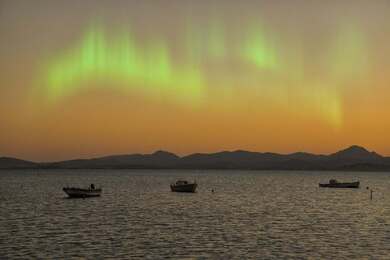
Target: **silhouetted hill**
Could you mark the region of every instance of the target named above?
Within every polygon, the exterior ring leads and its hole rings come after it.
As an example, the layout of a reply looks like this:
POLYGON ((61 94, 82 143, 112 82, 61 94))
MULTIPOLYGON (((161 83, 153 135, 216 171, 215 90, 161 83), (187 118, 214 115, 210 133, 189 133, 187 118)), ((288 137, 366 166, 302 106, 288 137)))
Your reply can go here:
POLYGON ((353 146, 330 155, 331 159, 344 160, 378 160, 382 159, 382 156, 374 152, 370 152, 364 148, 356 145, 353 145, 353 146))
POLYGON ((26 168, 34 168, 39 166, 39 164, 32 162, 18 159, 14 158, 6 157, 0 157, 0 169, 7 169, 26 168))
POLYGON ((266 170, 325 170, 376 171, 390 171, 390 157, 384 157, 374 152, 369 152, 365 148, 355 145, 345 149, 329 155, 320 155, 302 152, 286 154, 252 152, 239 150, 235 151, 226 151, 214 153, 197 153, 182 157, 166 151, 160 151, 150 154, 141 154, 115 155, 97 158, 87 159, 81 159, 47 163, 35 163, 9 158, 0 158, 0 168, 38 168, 89 169, 107 168, 130 169, 243 169, 266 170))
POLYGON ((174 167, 177 162, 180 158, 175 154, 163 151, 157 151, 152 154, 141 154, 119 155, 108 156, 99 158, 87 159, 83 159, 67 161, 58 162, 46 164, 46 167, 63 168, 142 168, 169 168, 174 167))

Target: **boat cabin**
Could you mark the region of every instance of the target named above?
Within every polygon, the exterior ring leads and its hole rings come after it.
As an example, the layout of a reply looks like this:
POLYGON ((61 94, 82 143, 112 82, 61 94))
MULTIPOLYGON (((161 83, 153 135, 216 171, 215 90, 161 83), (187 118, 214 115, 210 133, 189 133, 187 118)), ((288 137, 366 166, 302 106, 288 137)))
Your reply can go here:
POLYGON ((179 180, 177 181, 176 181, 175 185, 185 185, 189 184, 188 181, 184 180, 179 180))

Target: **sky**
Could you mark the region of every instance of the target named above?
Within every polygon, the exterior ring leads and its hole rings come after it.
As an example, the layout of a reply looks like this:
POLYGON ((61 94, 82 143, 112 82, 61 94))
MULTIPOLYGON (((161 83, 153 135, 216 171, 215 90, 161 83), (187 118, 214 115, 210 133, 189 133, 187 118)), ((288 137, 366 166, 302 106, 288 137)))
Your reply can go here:
POLYGON ((268 151, 282 153, 301 151, 327 154, 356 143, 384 155, 390 156, 390 2, 386 0, 294 1, 217 0, 213 1, 168 0, 140 1, 74 1, 38 1, 0 0, 0 156, 9 156, 38 161, 49 161, 76 158, 87 158, 111 154, 148 153, 161 149, 184 155, 196 152, 211 152, 230 150, 268 151))

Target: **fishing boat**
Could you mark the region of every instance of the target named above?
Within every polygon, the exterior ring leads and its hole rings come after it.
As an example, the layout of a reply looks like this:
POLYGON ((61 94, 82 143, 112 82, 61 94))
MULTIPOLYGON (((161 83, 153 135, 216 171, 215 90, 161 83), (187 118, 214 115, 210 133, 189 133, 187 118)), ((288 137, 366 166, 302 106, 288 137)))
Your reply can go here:
POLYGON ((337 188, 359 188, 360 184, 360 182, 359 181, 353 182, 338 182, 337 180, 333 179, 332 179, 328 182, 330 183, 319 183, 319 187, 337 188))
POLYGON ((197 187, 197 183, 195 182, 191 183, 187 181, 183 180, 179 180, 174 183, 170 185, 172 193, 173 192, 186 192, 193 193, 195 192, 197 187))
POLYGON ((69 197, 73 198, 77 198, 96 197, 101 196, 102 190, 102 188, 95 188, 95 184, 91 184, 89 188, 68 187, 64 187, 63 190, 69 197))

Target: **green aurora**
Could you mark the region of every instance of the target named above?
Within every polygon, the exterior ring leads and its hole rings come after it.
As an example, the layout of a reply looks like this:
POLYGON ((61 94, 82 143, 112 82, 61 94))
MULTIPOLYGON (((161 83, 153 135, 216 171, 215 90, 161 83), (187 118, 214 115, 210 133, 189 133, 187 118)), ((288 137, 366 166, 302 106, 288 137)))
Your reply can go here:
POLYGON ((168 37, 156 36, 141 40, 128 30, 124 30, 115 37, 106 34, 103 26, 96 25, 89 28, 79 43, 49 58, 44 69, 43 77, 45 92, 48 100, 55 101, 64 97, 73 95, 89 86, 89 82, 99 82, 97 85, 124 91, 134 91, 153 97, 162 97, 171 101, 189 105, 198 105, 216 88, 221 97, 227 93, 232 96, 239 94, 238 89, 252 88, 254 95, 260 95, 274 104, 283 105, 293 98, 298 103, 305 104, 305 109, 316 111, 337 127, 342 123, 342 89, 348 81, 366 70, 364 58, 366 54, 364 36, 354 27, 347 27, 341 30, 330 41, 326 52, 318 54, 328 60, 322 73, 326 73, 327 81, 320 80, 314 76, 305 73, 304 57, 295 55, 300 51, 273 42, 269 32, 265 33, 260 25, 249 27, 233 37, 228 32, 221 22, 213 21, 206 31, 192 24, 186 27, 184 43, 180 48, 173 48, 168 37), (235 43, 229 42, 230 38, 236 38, 235 43), (288 90, 294 87, 294 93, 288 90), (239 67, 240 71, 235 70, 239 67))
POLYGON ((176 62, 168 43, 163 38, 151 39, 145 44, 138 43, 130 32, 124 32, 120 36, 109 41, 103 29, 98 26, 91 27, 77 46, 65 51, 58 55, 49 59, 44 71, 44 80, 48 96, 52 100, 73 94, 85 85, 89 80, 98 80, 106 82, 118 82, 124 89, 137 87, 144 91, 193 100, 197 100, 204 94, 207 83, 207 73, 202 70, 204 60, 217 60, 220 64, 230 57, 231 53, 258 69, 274 69, 276 62, 274 50, 267 47, 265 36, 260 33, 250 35, 242 46, 235 50, 228 50, 222 27, 216 23, 211 26, 210 33, 205 41, 201 34, 192 31, 188 40, 187 49, 183 55, 184 59, 176 62))

